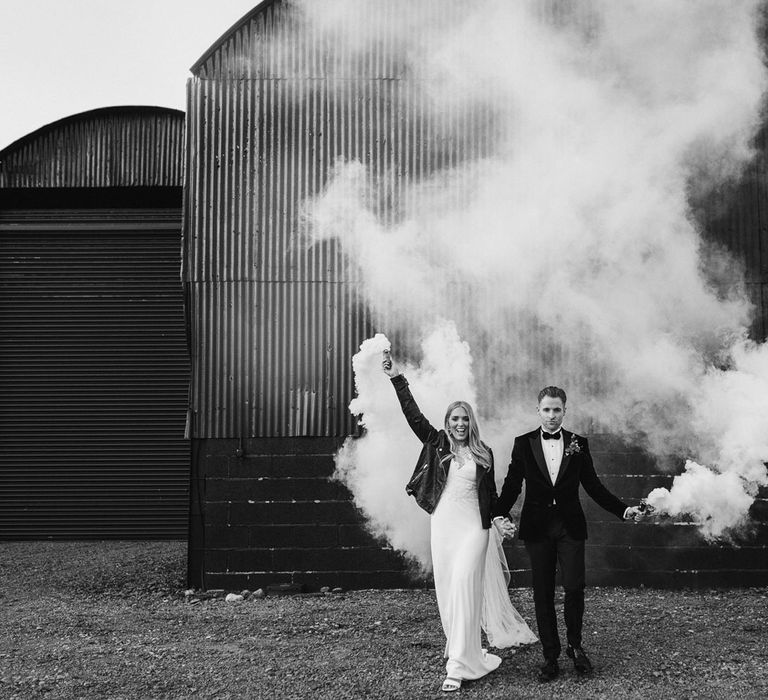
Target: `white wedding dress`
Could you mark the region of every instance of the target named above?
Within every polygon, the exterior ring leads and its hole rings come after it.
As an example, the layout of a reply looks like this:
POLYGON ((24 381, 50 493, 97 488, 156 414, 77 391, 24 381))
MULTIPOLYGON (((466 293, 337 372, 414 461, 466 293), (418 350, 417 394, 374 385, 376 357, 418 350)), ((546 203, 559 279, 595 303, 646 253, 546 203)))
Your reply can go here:
POLYGON ((511 604, 507 588, 509 577, 500 537, 493 526, 490 530, 483 529, 479 510, 476 480, 478 470, 474 461, 469 461, 460 467, 454 459, 450 465, 447 482, 431 518, 431 548, 436 595, 442 624, 447 639, 445 650, 447 676, 459 679, 477 679, 496 669, 501 661, 500 657, 486 651, 481 644, 481 627, 485 630, 490 645, 501 648, 536 642, 537 638, 511 604))

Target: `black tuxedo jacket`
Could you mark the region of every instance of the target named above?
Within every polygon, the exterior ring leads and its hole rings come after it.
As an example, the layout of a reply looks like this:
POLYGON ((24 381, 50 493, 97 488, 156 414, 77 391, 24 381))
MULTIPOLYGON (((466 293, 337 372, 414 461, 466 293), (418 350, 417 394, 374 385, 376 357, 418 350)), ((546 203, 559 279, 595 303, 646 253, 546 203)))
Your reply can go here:
POLYGON ((553 511, 560 515, 569 534, 575 539, 587 539, 586 521, 579 498, 579 484, 583 486, 588 495, 603 508, 622 519, 627 506, 603 485, 596 474, 586 439, 563 429, 565 451, 556 482, 552 483, 543 453, 539 429, 515 438, 510 463, 500 496, 495 504, 493 516, 508 516, 522 489, 523 480, 527 486, 520 519, 519 538, 530 542, 546 537, 548 522, 553 511))

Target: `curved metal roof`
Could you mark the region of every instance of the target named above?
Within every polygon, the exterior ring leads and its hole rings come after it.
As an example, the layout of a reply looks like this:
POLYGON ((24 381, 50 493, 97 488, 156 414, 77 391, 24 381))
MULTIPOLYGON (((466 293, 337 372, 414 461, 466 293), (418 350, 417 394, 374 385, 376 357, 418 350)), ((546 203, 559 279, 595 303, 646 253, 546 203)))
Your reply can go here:
POLYGON ((191 67, 190 70, 193 74, 197 75, 201 69, 212 55, 216 53, 220 48, 224 44, 254 17, 273 5, 280 2, 280 0, 263 0, 247 13, 215 41, 191 67))
POLYGON ((155 106, 117 106, 92 110, 69 116, 42 127, 19 139, 0 151, 0 188, 69 187, 183 186, 185 116, 183 111, 155 106))

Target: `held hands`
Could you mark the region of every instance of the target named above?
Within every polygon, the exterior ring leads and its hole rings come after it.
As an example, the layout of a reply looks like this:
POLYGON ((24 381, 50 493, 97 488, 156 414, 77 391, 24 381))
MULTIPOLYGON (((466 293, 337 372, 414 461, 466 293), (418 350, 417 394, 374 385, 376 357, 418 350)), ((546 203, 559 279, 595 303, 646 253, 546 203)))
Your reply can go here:
POLYGON ((517 528, 515 524, 507 518, 501 516, 494 518, 493 525, 497 530, 503 539, 512 539, 516 532, 517 528))
POLYGON ((399 375, 401 373, 392 359, 389 349, 382 352, 382 368, 385 374, 391 378, 399 375))

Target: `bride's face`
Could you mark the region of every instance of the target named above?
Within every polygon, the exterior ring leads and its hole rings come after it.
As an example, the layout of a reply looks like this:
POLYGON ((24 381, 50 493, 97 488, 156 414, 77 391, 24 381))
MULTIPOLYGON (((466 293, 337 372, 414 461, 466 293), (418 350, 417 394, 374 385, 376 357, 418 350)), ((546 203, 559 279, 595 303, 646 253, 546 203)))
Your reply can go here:
POLYGON ((469 426, 469 417, 467 412, 464 408, 459 406, 450 413, 448 420, 448 427, 449 431, 455 440, 459 442, 464 442, 468 440, 469 426))

